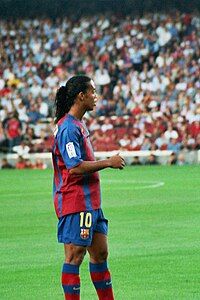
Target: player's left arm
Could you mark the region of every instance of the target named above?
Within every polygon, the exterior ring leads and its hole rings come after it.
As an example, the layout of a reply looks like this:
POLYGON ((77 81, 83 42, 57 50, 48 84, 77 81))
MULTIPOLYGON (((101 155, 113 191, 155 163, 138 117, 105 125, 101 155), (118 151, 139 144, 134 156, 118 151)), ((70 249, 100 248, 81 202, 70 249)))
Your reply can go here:
POLYGON ((124 160, 121 156, 117 155, 115 155, 105 160, 93 161, 84 161, 82 162, 77 166, 71 169, 70 169, 69 173, 72 174, 76 175, 80 175, 88 173, 92 173, 108 168, 123 169, 125 165, 125 161, 124 160))

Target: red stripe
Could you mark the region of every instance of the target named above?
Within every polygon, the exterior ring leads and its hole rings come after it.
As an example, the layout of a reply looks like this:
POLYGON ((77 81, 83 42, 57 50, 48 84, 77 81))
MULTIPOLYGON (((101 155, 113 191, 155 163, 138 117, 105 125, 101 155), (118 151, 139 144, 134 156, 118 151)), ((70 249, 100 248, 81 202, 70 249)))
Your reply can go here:
POLYGON ((58 217, 59 219, 60 215, 58 204, 58 195, 57 193, 54 197, 54 205, 57 217, 58 217))
POLYGON ((59 125, 59 126, 64 122, 65 118, 68 118, 68 115, 66 114, 58 121, 57 125, 59 125))
POLYGON ((58 168, 58 166, 56 162, 56 154, 58 157, 58 153, 59 149, 58 151, 58 145, 56 140, 55 148, 53 156, 53 162, 54 170, 55 176, 54 174, 55 184, 57 188, 59 184, 58 168))
POLYGON ((97 291, 99 298, 99 300, 114 300, 114 297, 113 292, 111 286, 110 288, 104 289, 98 289, 97 291))
MULTIPOLYGON (((53 158, 54 174, 54 179, 56 188, 57 190, 60 182, 59 179, 58 170, 58 166, 55 160, 55 156, 53 154, 53 158)), ((54 204, 56 213, 59 218, 60 214, 58 204, 58 195, 57 192, 54 196, 54 204)), ((58 148, 57 141, 56 143, 55 150, 55 154, 57 154, 58 148)))
MULTIPOLYGON (((98 171, 94 173, 90 174, 90 180, 88 186, 90 191, 90 195, 91 203, 93 209, 96 209, 100 207, 100 184, 98 171)), ((90 141, 89 143, 85 137, 84 139, 84 146, 86 154, 86 160, 93 161, 95 161, 95 159, 91 148, 89 147, 92 147, 90 143, 90 141)))
MULTIPOLYGON (((100 192, 100 184, 98 183, 94 186, 95 185, 91 185, 89 186, 91 193, 91 200, 93 209, 97 209, 100 208, 100 197, 101 199, 100 192)), ((93 173, 93 176, 97 176, 97 174, 95 173, 93 173)))
POLYGON ((111 276, 110 277, 110 273, 108 270, 104 272, 91 272, 91 277, 93 282, 99 281, 110 280, 111 276))
POLYGON ((86 209, 85 201, 85 197, 83 191, 81 187, 77 187, 76 191, 74 187, 70 193, 69 190, 67 194, 63 193, 63 198, 62 215, 64 215, 74 213, 87 210, 86 209))
POLYGON ((62 284, 65 285, 79 285, 80 283, 80 279, 79 275, 74 274, 70 274, 62 273, 62 284))
POLYGON ((79 300, 80 299, 80 295, 76 294, 65 294, 65 299, 70 300, 79 300))

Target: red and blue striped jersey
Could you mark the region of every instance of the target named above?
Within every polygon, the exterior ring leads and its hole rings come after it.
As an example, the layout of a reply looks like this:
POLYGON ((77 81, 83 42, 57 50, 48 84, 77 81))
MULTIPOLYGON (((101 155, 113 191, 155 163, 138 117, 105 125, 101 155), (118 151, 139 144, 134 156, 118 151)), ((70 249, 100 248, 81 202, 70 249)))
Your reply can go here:
POLYGON ((90 174, 76 175, 69 174, 69 170, 79 165, 84 161, 95 161, 93 150, 89 138, 89 133, 84 123, 67 113, 63 118, 59 120, 54 137, 54 143, 52 152, 52 156, 54 171, 53 194, 55 210, 58 217, 59 218, 65 215, 82 211, 92 210, 100 208, 101 203, 100 182, 98 171, 90 174))

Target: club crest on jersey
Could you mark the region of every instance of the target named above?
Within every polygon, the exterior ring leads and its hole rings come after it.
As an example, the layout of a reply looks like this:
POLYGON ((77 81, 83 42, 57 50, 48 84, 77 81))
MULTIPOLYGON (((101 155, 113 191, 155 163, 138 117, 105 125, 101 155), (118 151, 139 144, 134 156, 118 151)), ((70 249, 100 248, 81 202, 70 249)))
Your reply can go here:
POLYGON ((66 144, 66 148, 69 158, 76 157, 77 156, 75 148, 73 142, 70 142, 66 144))
POLYGON ((83 239, 88 239, 89 237, 89 229, 84 229, 82 228, 80 233, 80 237, 83 239))

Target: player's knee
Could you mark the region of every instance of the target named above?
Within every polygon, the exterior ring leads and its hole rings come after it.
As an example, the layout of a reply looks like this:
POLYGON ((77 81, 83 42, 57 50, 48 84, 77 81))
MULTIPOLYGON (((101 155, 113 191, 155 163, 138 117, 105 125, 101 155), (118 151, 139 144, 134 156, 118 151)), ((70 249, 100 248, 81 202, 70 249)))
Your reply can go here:
POLYGON ((106 261, 108 256, 108 251, 107 250, 103 250, 105 251, 101 251, 99 254, 99 257, 102 262, 106 261))
POLYGON ((95 263, 102 263, 106 261, 108 256, 108 252, 107 250, 103 250, 101 251, 100 251, 94 255, 91 256, 91 260, 95 263))
POLYGON ((86 253, 86 249, 82 248, 83 249, 80 249, 73 251, 70 253, 69 252, 66 258, 66 263, 72 263, 70 264, 80 265, 82 262, 86 253))
POLYGON ((83 261, 85 254, 81 254, 83 255, 74 256, 72 262, 73 264, 77 265, 81 265, 81 264, 83 261))

